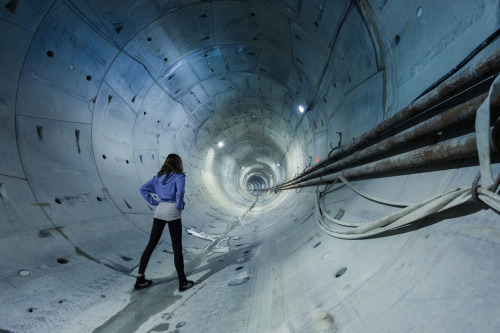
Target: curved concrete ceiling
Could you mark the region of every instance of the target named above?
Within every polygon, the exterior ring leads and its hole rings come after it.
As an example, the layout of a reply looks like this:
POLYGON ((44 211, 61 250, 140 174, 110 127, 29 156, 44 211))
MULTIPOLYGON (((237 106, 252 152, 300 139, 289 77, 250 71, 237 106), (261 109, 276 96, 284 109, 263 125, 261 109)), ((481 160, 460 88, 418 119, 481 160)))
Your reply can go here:
MULTIPOLYGON (((500 247, 500 230, 497 212, 473 203, 381 237, 358 241, 337 240, 321 232, 314 221, 316 188, 278 192, 265 191, 325 160, 335 147, 344 145, 397 112, 455 66, 500 26, 497 1, 419 1, 389 2, 380 0, 338 1, 311 0, 239 1, 157 0, 151 1, 9 0, 0 7, 0 139, 0 219, 1 285, 0 331, 149 332, 322 332, 497 331, 500 327, 497 311, 500 297, 496 282, 500 268, 497 258, 500 247), (139 259, 148 239, 154 209, 145 202, 137 189, 157 172, 169 153, 181 155, 187 176, 186 205, 183 217, 186 270, 197 283, 191 291, 178 294, 169 237, 166 231, 152 258, 146 275, 155 281, 151 289, 131 292, 139 259)), ((388 198, 415 202, 455 186, 470 185, 477 171, 477 162, 469 160, 418 172, 389 174, 381 178, 355 182, 366 191, 388 198)), ((342 187, 325 197, 326 208, 339 219, 369 221, 391 212, 396 208, 379 206, 342 187)), ((500 47, 496 40, 473 59, 471 65, 500 47)), ((497 160, 493 171, 500 171, 497 160)))

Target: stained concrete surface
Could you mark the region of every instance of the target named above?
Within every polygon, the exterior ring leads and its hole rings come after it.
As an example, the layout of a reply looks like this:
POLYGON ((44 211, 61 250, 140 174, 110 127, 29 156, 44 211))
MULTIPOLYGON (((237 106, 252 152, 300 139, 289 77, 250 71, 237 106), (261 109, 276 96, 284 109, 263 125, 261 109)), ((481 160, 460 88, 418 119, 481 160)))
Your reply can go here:
MULTIPOLYGON (((498 212, 474 201, 367 240, 349 241, 332 238, 318 228, 315 221, 315 195, 322 187, 262 194, 258 189, 275 186, 327 158, 333 147, 343 145, 394 114, 458 64, 500 27, 497 0, 424 1, 340 0, 215 1, 181 0, 152 1, 2 0, 0 8, 0 162, 0 332, 492 332, 498 332, 500 231, 498 212), (168 232, 154 251, 146 275, 155 282, 149 290, 133 291, 134 277, 151 228, 153 210, 140 195, 137 188, 154 175, 169 152, 182 156, 187 177, 183 240, 186 271, 196 286, 179 294, 168 232)), ((391 200, 416 202, 458 186, 471 185, 478 169, 477 157, 352 182, 364 191, 391 200)), ((323 198, 330 214, 347 221, 368 222, 396 210, 361 198, 344 186, 338 187, 323 198)), ((496 39, 468 62, 466 68, 498 49, 500 44, 496 39)), ((465 129, 455 128, 431 139, 443 140, 465 129)), ((493 175, 500 173, 498 157, 493 158, 493 175)), ((429 138, 411 145, 426 144, 429 138)))

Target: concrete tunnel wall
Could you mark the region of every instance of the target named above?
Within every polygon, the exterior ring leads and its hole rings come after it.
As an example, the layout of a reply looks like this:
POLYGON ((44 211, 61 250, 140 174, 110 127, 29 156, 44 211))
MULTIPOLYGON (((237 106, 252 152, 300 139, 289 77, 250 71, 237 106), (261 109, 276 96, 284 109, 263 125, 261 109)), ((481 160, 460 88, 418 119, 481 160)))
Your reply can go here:
MULTIPOLYGON (((146 332, 150 331, 213 332, 432 332, 499 331, 497 284, 500 231, 497 212, 475 202, 425 219, 406 229, 379 237, 354 242, 326 236, 315 224, 315 187, 256 196, 249 189, 265 184, 272 187, 325 159, 333 146, 347 143, 397 112, 455 66, 499 27, 498 1, 297 1, 3 1, 0 10, 0 252, 1 280, 0 331, 146 332), (198 284, 189 292, 178 294, 168 231, 152 257, 146 274, 156 282, 151 289, 131 292, 139 259, 147 240, 154 210, 142 198, 137 189, 157 172, 167 154, 174 152, 182 156, 187 177, 186 207, 183 216, 186 271, 198 284), (298 111, 299 104, 306 108, 304 115, 298 111)), ((457 186, 470 185, 478 170, 477 157, 421 172, 395 173, 380 178, 353 182, 365 191, 388 199, 415 202, 457 186)), ((325 197, 326 209, 348 221, 369 221, 396 210, 367 201, 343 187, 325 197)), ((466 64, 471 65, 500 47, 496 40, 466 64)), ((495 176, 500 170, 498 163, 493 165, 495 176)))

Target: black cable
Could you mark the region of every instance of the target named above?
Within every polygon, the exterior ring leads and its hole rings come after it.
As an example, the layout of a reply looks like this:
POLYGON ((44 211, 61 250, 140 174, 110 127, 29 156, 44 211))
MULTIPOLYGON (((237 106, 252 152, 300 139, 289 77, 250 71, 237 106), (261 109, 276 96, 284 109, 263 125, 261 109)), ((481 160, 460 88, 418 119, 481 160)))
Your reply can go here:
POLYGON ((439 79, 429 87, 416 98, 412 101, 414 102, 438 86, 443 82, 460 70, 462 68, 471 60, 482 50, 493 42, 500 37, 500 29, 498 29, 477 47, 463 60, 456 66, 450 71, 439 79))

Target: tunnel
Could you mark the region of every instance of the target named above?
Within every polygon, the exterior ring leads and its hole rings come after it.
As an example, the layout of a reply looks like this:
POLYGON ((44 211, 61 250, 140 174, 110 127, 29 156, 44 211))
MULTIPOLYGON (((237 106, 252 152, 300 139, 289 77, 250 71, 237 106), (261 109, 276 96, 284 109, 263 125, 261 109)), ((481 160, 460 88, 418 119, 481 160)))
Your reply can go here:
POLYGON ((0 10, 0 332, 500 332, 500 261, 499 146, 499 50, 500 6, 497 0, 422 1, 352 0, 40 0, 2 0, 0 10), (181 156, 186 176, 185 206, 182 215, 185 272, 196 285, 182 294, 178 291, 170 236, 166 229, 145 273, 154 285, 144 290, 133 290, 140 258, 150 236, 155 207, 144 200, 138 189, 158 172, 169 153, 181 156))

